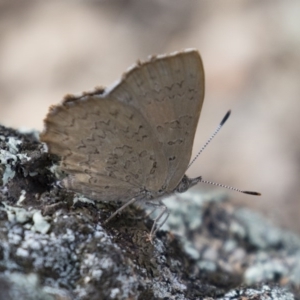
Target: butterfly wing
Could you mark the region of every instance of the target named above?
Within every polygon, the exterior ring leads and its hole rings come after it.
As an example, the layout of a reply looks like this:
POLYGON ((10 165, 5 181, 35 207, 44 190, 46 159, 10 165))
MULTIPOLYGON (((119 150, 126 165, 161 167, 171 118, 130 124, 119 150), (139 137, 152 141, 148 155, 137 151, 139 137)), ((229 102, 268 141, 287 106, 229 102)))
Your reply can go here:
POLYGON ((186 170, 191 157, 193 142, 204 98, 204 72, 201 58, 197 50, 189 50, 188 51, 176 53, 168 56, 154 57, 147 62, 141 64, 133 68, 123 75, 123 80, 109 92, 112 98, 136 108, 150 124, 164 154, 164 165, 167 165, 167 176, 164 183, 168 192, 172 192, 176 187, 182 178, 186 170))
POLYGON ((110 98, 109 95, 99 94, 89 94, 84 96, 65 101, 61 104, 52 108, 45 120, 46 127, 41 136, 41 141, 46 142, 50 153, 56 154, 62 157, 61 168, 70 175, 61 182, 68 189, 81 193, 95 200, 127 200, 132 197, 139 195, 149 180, 159 186, 166 176, 167 168, 164 164, 163 153, 148 124, 139 111, 128 105, 110 98))

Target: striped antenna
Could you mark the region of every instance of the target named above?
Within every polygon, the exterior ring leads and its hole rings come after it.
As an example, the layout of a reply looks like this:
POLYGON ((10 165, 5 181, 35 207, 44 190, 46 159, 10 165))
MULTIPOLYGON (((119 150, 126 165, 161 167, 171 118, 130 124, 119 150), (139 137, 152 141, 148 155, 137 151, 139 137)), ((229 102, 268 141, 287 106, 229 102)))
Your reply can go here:
POLYGON ((214 132, 207 141, 194 158, 190 163, 187 168, 188 170, 192 164, 196 161, 199 156, 203 151, 209 144, 217 134, 228 119, 231 113, 231 111, 229 110, 224 117, 214 132))
MULTIPOLYGON (((208 145, 213 139, 217 134, 228 119, 231 113, 230 109, 223 118, 222 120, 214 132, 204 145, 197 154, 194 158, 190 163, 187 168, 188 170, 192 164, 196 161, 199 156, 208 145)), ((261 194, 257 192, 249 191, 243 191, 239 189, 229 186, 213 182, 204 180, 203 181, 202 177, 198 177, 200 183, 201 182, 206 183, 212 185, 213 185, 224 188, 242 193, 251 195, 260 196, 261 194)))

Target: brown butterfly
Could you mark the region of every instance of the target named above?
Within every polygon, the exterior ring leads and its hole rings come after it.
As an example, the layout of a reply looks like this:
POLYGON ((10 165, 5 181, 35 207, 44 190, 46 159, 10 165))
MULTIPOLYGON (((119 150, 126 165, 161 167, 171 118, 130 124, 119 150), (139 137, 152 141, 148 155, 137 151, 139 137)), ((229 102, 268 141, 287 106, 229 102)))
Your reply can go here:
POLYGON ((128 205, 138 200, 155 201, 163 207, 161 214, 155 220, 150 234, 151 238, 158 228, 157 222, 168 211, 161 201, 164 196, 177 192, 182 192, 201 181, 201 177, 190 179, 185 174, 190 162, 194 138, 204 98, 204 72, 200 54, 195 50, 188 50, 167 55, 154 56, 144 63, 139 62, 125 73, 120 81, 111 88, 99 90, 76 97, 67 97, 61 104, 52 107, 45 120, 45 131, 40 135, 41 141, 46 143, 50 152, 61 157, 61 167, 68 175, 61 183, 65 188, 82 194, 92 199, 100 201, 123 201, 124 205, 114 213, 111 217, 122 210, 128 205))

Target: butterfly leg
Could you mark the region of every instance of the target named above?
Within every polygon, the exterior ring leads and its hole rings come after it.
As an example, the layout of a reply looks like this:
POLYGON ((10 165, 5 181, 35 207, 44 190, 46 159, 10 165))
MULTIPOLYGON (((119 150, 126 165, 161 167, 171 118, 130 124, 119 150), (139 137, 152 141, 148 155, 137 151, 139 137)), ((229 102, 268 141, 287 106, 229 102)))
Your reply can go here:
POLYGON ((128 206, 132 204, 138 200, 137 198, 132 198, 131 200, 127 202, 118 209, 106 220, 105 221, 104 223, 106 224, 107 223, 114 217, 128 206))
POLYGON ((157 206, 159 205, 152 203, 146 202, 146 204, 153 206, 155 206, 150 212, 145 215, 145 218, 147 218, 151 216, 157 209, 157 206))
POLYGON ((156 206, 148 215, 148 216, 152 214, 158 207, 159 209, 160 207, 161 211, 158 215, 153 221, 153 224, 149 235, 149 239, 151 242, 156 233, 164 224, 168 218, 169 217, 169 213, 168 209, 163 203, 160 199, 158 203, 148 203, 154 206, 156 206), (159 222, 162 218, 165 214, 165 217, 162 222, 159 223, 159 222))

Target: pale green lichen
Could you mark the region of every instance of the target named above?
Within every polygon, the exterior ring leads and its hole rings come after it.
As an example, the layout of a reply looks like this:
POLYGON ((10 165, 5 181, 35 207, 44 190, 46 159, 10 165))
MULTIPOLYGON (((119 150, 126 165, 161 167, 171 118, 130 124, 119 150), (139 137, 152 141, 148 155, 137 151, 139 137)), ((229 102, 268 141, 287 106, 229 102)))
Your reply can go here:
MULTIPOLYGON (((7 146, 8 150, 0 149, 0 164, 4 165, 5 170, 4 171, 2 177, 2 181, 3 185, 7 184, 9 180, 13 178, 15 176, 15 172, 14 167, 15 167, 18 160, 24 161, 29 161, 31 158, 26 155, 27 154, 18 153, 19 149, 19 147, 22 143, 22 141, 13 137, 8 137, 7 146)), ((5 140, 5 136, 0 136, 0 138, 3 142, 5 140)))
POLYGON ((33 212, 31 211, 29 211, 21 207, 12 206, 8 205, 4 202, 3 201, 4 208, 1 208, 0 206, 0 209, 6 212, 7 213, 8 221, 12 223, 20 223, 22 224, 30 220, 32 217, 33 212))
POLYGON ((79 202, 91 204, 95 204, 96 203, 92 200, 80 194, 76 194, 73 199, 73 204, 77 204, 75 203, 79 202))
POLYGON ((22 141, 17 139, 13 137, 8 137, 8 142, 7 144, 9 148, 9 152, 16 154, 17 153, 19 149, 19 145, 22 144, 22 141))
MULTIPOLYGON (((18 299, 47 300, 53 300, 57 298, 48 294, 42 290, 38 276, 35 274, 24 274, 15 272, 10 274, 2 274, 1 279, 7 280, 7 284, 9 284, 13 287, 9 293, 9 299, 18 299)), ((0 298, 3 299, 5 298, 0 298)))
POLYGON ((47 221, 45 217, 43 215, 42 217, 41 211, 35 211, 32 218, 34 223, 32 227, 32 230, 39 232, 43 234, 46 234, 49 230, 51 226, 47 221))
POLYGON ((51 225, 47 222, 47 218, 43 216, 42 215, 40 210, 26 210, 25 208, 14 206, 7 205, 7 204, 3 202, 4 208, 0 208, 2 210, 6 212, 7 213, 8 221, 12 223, 20 223, 22 224, 27 222, 31 220, 33 224, 29 226, 30 230, 37 232, 39 232, 45 234, 49 231, 51 225))
POLYGON ((21 194, 17 202, 17 205, 21 205, 21 204, 26 198, 26 192, 27 191, 23 190, 22 189, 21 194))
POLYGON ((5 150, 1 149, 0 150, 0 163, 4 165, 5 169, 5 170, 3 173, 2 179, 3 185, 7 184, 9 180, 15 176, 15 172, 12 168, 11 165, 15 165, 15 164, 17 160, 16 156, 5 150), (10 164, 6 162, 10 160, 12 160, 10 164))

